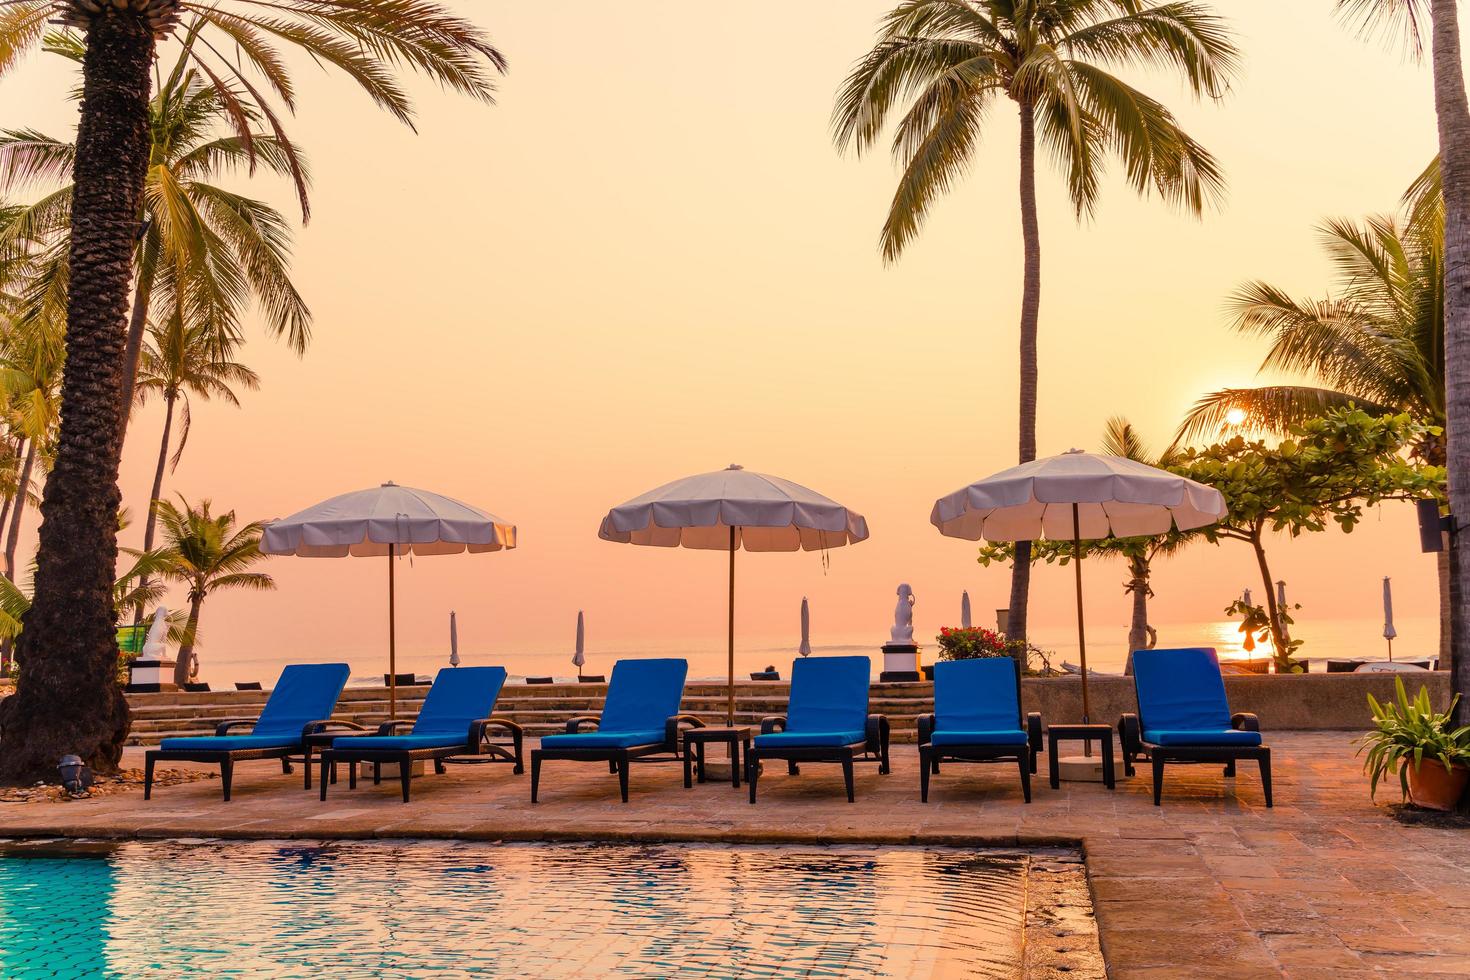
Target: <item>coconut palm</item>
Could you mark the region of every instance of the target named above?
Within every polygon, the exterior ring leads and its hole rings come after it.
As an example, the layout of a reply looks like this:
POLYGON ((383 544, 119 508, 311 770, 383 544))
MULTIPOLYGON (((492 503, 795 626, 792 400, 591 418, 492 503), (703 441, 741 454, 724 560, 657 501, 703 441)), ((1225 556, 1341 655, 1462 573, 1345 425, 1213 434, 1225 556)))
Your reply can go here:
MULTIPOLYGON (((1063 172, 1076 217, 1091 217, 1097 206, 1103 170, 1110 157, 1121 161, 1127 182, 1140 194, 1155 193, 1196 216, 1223 192, 1223 178, 1216 160, 1182 129, 1166 106, 1111 73, 1116 68, 1149 68, 1177 73, 1194 96, 1222 97, 1239 60, 1227 25, 1204 4, 1188 0, 1153 4, 1139 0, 906 0, 884 18, 876 44, 853 68, 838 94, 831 127, 838 147, 867 151, 878 141, 889 119, 906 103, 895 125, 891 150, 903 171, 880 236, 883 257, 893 261, 917 235, 934 201, 969 169, 992 110, 1003 97, 1011 101, 1019 116, 1020 202, 1024 265, 1020 320, 1020 462, 1036 458, 1037 336, 1041 285, 1035 161, 1038 140, 1063 172)), ((1015 637, 1026 635, 1030 544, 1020 543, 1013 569, 1009 622, 1015 637)))
MULTIPOLYGON (((1445 450, 1451 513, 1470 516, 1470 102, 1467 98, 1459 33, 1457 0, 1338 0, 1338 8, 1368 28, 1402 32, 1415 56, 1422 56, 1425 29, 1429 31, 1445 215, 1444 352, 1446 386, 1445 413, 1448 423, 1445 450)), ((1470 715, 1466 694, 1470 694, 1470 572, 1470 535, 1450 535, 1450 617, 1453 690, 1461 694, 1457 717, 1462 724, 1470 715)))
POLYGON ((175 44, 225 98, 246 161, 260 160, 238 91, 244 92, 295 167, 279 118, 295 104, 295 91, 282 48, 295 48, 351 77, 377 104, 407 123, 413 108, 398 79, 405 67, 459 92, 489 102, 503 59, 480 29, 434 0, 123 0, 13 0, 0 9, 0 76, 43 39, 49 21, 59 18, 84 37, 80 119, 73 161, 65 372, 56 456, 43 501, 35 596, 19 643, 26 676, 4 708, 6 751, 0 758, 0 780, 55 778, 54 759, 69 751, 104 772, 117 766, 128 723, 127 705, 111 680, 116 657, 111 610, 122 427, 129 290, 150 160, 149 97, 158 44, 175 44))
POLYGON ((154 507, 164 538, 163 552, 169 557, 161 572, 165 578, 184 583, 188 588, 189 612, 176 662, 174 683, 182 685, 197 674, 198 664, 194 651, 197 644, 200 615, 205 598, 211 593, 233 589, 272 590, 276 585, 268 573, 248 571, 249 567, 267 558, 259 549, 262 523, 253 522, 237 528, 235 512, 212 515, 210 502, 204 499, 196 508, 180 497, 179 506, 167 501, 156 501, 154 507))
MULTIPOLYGON (((1321 226, 1321 238, 1337 275, 1326 299, 1296 299, 1280 288, 1258 280, 1243 285, 1229 301, 1233 325, 1244 334, 1268 337, 1270 345, 1260 369, 1308 376, 1314 385, 1275 384, 1251 388, 1226 388, 1201 397, 1179 428, 1175 443, 1217 436, 1232 426, 1284 434, 1292 427, 1333 409, 1355 405, 1374 415, 1408 413, 1418 421, 1443 429, 1446 423, 1445 274, 1443 207, 1438 191, 1437 166, 1431 165, 1404 196, 1404 217, 1377 216, 1360 223, 1334 219, 1321 226)), ((1441 656, 1448 661, 1451 646, 1450 551, 1440 552, 1441 656)), ((1413 452, 1431 466, 1447 465, 1443 433, 1422 436, 1413 452)))

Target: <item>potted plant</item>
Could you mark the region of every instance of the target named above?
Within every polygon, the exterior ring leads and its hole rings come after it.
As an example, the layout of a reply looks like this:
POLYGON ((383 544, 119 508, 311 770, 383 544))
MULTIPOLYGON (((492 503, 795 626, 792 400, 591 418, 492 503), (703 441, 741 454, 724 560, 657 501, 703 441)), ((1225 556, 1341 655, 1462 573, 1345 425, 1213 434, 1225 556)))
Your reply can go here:
POLYGON ((1454 810, 1470 778, 1470 726, 1454 728, 1452 718, 1458 694, 1445 712, 1434 712, 1426 687, 1422 687, 1414 700, 1408 700, 1402 678, 1395 677, 1396 700, 1381 705, 1370 693, 1368 699, 1376 728, 1360 740, 1359 754, 1366 752, 1364 771, 1371 776, 1370 795, 1376 797, 1377 784, 1385 775, 1398 772, 1404 797, 1417 806, 1440 811, 1454 810))

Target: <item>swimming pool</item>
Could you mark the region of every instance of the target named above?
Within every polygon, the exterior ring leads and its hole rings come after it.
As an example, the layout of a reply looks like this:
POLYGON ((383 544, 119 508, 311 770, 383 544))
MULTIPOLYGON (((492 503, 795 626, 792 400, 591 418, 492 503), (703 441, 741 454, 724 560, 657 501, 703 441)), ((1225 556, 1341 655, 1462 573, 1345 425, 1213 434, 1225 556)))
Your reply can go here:
POLYGON ((7 977, 170 977, 200 974, 248 977, 410 978, 479 976, 536 977, 1011 977, 1020 975, 1026 858, 941 848, 587 844, 526 844, 432 841, 310 843, 207 841, 116 844, 82 855, 32 848, 0 851, 0 975, 7 977))

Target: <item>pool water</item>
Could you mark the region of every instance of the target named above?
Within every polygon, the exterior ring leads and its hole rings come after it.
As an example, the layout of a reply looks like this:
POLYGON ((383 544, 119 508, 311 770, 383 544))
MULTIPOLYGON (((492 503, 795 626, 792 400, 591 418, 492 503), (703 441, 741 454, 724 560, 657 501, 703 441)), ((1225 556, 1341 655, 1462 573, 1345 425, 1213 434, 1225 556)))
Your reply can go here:
POLYGON ((339 978, 570 977, 1014 977, 1020 974, 1026 858, 938 848, 687 845, 512 844, 430 841, 307 843, 303 842, 122 843, 92 854, 0 851, 0 977, 19 978, 231 976, 339 978))

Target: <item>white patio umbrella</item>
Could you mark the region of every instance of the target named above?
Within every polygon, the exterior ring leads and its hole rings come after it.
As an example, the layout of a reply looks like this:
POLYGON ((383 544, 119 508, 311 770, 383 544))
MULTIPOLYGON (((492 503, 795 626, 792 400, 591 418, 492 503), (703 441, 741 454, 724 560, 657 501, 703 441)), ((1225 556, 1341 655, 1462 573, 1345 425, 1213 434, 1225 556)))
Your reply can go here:
POLYGON ((664 485, 611 509, 602 521, 598 536, 605 540, 643 545, 729 551, 728 679, 727 723, 734 724, 734 654, 735 552, 741 548, 753 552, 821 550, 859 542, 869 537, 866 521, 861 515, 807 488, 778 477, 766 475, 732 465, 723 470, 691 476, 664 485))
POLYGON ((1384 626, 1382 635, 1387 640, 1389 661, 1392 662, 1392 643, 1397 634, 1393 621, 1393 616, 1391 586, 1391 581, 1389 577, 1384 577, 1383 585, 1384 626))
POLYGON ((800 640, 798 652, 802 657, 808 656, 812 653, 810 641, 810 612, 807 598, 803 597, 800 608, 800 640))
POLYGON ((577 617, 574 654, 571 661, 578 670, 580 677, 581 669, 585 664, 585 632, 583 611, 579 610, 577 617))
POLYGON ((1226 515, 1225 501, 1219 491, 1183 477, 1127 458, 1073 451, 1033 461, 1006 470, 938 499, 931 513, 931 521, 944 535, 972 540, 1006 541, 1069 538, 1073 541, 1084 724, 1090 717, 1082 592, 1081 540, 1163 534, 1173 528, 1185 530, 1215 523, 1226 515))
POLYGON ((968 629, 972 628, 972 615, 971 604, 967 590, 963 590, 962 595, 960 614, 960 624, 961 628, 968 629))
POLYGON ((396 718, 396 653, 394 557, 406 554, 433 555, 492 552, 516 547, 516 526, 487 512, 445 496, 388 482, 378 487, 343 494, 266 525, 259 548, 265 554, 310 557, 388 557, 389 668, 390 718, 396 718))

